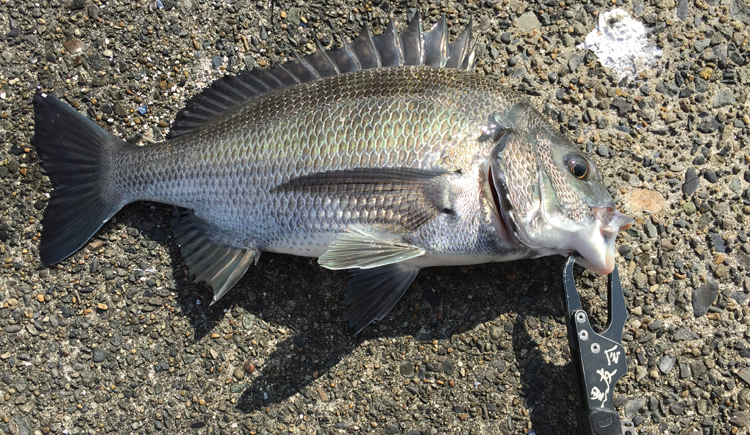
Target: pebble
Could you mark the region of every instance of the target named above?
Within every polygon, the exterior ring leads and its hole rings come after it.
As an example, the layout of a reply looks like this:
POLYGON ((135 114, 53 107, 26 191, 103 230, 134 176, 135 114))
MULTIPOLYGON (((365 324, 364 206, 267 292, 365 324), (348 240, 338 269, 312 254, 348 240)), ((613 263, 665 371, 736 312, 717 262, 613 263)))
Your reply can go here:
POLYGON ((715 171, 711 169, 706 169, 704 173, 704 178, 710 183, 714 184, 718 182, 718 177, 715 171))
POLYGON ((104 361, 106 357, 104 350, 99 347, 97 347, 93 349, 92 354, 92 361, 96 363, 100 363, 104 361))
POLYGON ((399 365, 399 370, 402 376, 408 378, 412 377, 414 374, 414 366, 411 362, 407 361, 402 361, 399 365))
POLYGON ((570 72, 575 73, 582 61, 581 57, 580 56, 576 54, 572 54, 569 59, 567 64, 570 71, 570 72))
POLYGON ((695 317, 700 317, 706 314, 710 307, 717 298, 718 294, 718 283, 715 281, 710 281, 698 287, 693 289, 692 296, 692 300, 693 310, 695 317))
POLYGON ((496 326, 492 326, 490 329, 490 335, 493 340, 499 340, 503 335, 503 331, 500 327, 496 326))
POLYGON ((627 419, 632 419, 646 404, 648 400, 644 397, 638 397, 627 401, 624 407, 624 414, 627 419))
POLYGON ((541 24, 534 12, 526 12, 519 17, 516 22, 522 32, 528 32, 540 28, 541 24))
POLYGON ((647 211, 653 215, 658 213, 665 208, 667 204, 665 199, 662 194, 656 191, 645 189, 635 189, 629 193, 624 202, 627 209, 636 212, 642 212, 647 211))
POLYGON ((730 89, 726 89, 719 92, 716 96, 713 102, 713 108, 719 108, 731 105, 735 103, 735 98, 733 90, 730 89))
POLYGON ((668 375, 671 371, 675 364, 676 359, 668 355, 665 355, 659 360, 658 367, 663 374, 668 375))

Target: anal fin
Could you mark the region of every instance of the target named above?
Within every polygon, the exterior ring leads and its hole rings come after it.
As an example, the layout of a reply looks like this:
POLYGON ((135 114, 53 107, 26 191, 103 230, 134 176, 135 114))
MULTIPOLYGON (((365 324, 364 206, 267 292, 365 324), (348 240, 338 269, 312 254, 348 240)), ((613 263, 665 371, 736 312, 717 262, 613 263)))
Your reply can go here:
POLYGON ((345 298, 348 306, 346 314, 350 326, 358 333, 373 321, 383 319, 391 310, 406 291, 419 272, 419 268, 403 263, 396 263, 371 269, 355 269, 351 271, 351 277, 345 290, 345 298))
POLYGON ((232 288, 241 278, 252 263, 257 262, 260 255, 259 251, 250 249, 230 247, 218 244, 208 238, 205 225, 191 212, 182 212, 176 219, 174 227, 175 238, 179 244, 184 259, 195 281, 204 281, 212 287, 214 293, 212 304, 216 302, 232 288))
POLYGON ((350 231, 339 234, 333 242, 329 245, 329 249, 317 260, 322 267, 334 270, 358 268, 363 269, 370 269, 404 261, 426 254, 424 249, 411 245, 392 240, 383 240, 373 235, 352 228, 350 231))

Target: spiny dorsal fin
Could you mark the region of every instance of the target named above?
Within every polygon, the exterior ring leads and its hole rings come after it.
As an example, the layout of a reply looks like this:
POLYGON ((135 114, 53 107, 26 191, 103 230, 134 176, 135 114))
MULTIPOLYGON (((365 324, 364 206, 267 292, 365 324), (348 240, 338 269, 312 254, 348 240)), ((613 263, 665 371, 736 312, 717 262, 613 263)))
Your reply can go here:
POLYGON ((212 118, 228 112, 244 104, 249 100, 265 93, 326 77, 374 68, 423 65, 464 70, 472 70, 475 64, 475 45, 471 38, 471 21, 457 39, 449 44, 444 15, 430 31, 423 32, 421 15, 417 13, 402 34, 398 35, 394 22, 390 21, 385 32, 374 37, 367 23, 351 44, 344 40, 341 48, 327 51, 318 43, 316 52, 306 57, 300 57, 295 53, 295 59, 267 70, 257 69, 242 72, 235 76, 227 76, 215 81, 208 87, 188 101, 185 108, 177 114, 167 138, 176 137, 190 133, 212 118))

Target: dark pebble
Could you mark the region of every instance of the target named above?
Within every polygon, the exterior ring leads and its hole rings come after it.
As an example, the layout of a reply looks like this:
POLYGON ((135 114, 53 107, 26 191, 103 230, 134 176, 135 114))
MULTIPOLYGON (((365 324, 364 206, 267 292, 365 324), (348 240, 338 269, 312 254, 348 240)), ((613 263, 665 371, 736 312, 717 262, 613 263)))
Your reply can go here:
POLYGON ((22 328, 22 326, 17 324, 13 325, 10 325, 5 328, 6 332, 9 333, 15 333, 19 332, 22 328))
POLYGON ((104 350, 98 347, 93 349, 92 356, 92 361, 98 363, 103 362, 105 359, 105 354, 104 350))
POLYGON ((612 101, 611 106, 617 109, 619 116, 624 116, 632 110, 632 105, 626 99, 622 97, 618 97, 612 101))
POLYGON ((713 184, 718 182, 718 177, 715 171, 711 169, 707 169, 704 173, 704 178, 708 181, 713 184))
POLYGON ((265 26, 261 26, 260 31, 260 39, 263 40, 267 40, 269 36, 265 26))
POLYGON ((572 54, 568 61, 568 67, 571 72, 575 72, 581 63, 582 60, 580 56, 576 54, 572 54))
POLYGON ((607 157, 609 155, 609 151, 606 145, 602 144, 597 149, 597 154, 598 154, 603 157, 607 157))
POLYGON ((414 367, 412 363, 408 361, 402 361, 399 366, 399 370, 402 376, 407 377, 412 377, 414 374, 414 367))
POLYGON ((685 176, 685 180, 682 186, 682 191, 686 196, 690 196, 698 189, 700 182, 698 175, 694 168, 688 168, 685 176))
POLYGON ((708 237, 708 241, 709 247, 713 248, 716 252, 721 253, 726 253, 726 245, 723 238, 719 234, 715 233, 709 233, 708 237))
POLYGON ((674 403, 670 406, 670 412, 675 415, 682 415, 684 411, 686 406, 684 402, 679 401, 674 403))
POLYGON ((88 3, 90 4, 87 7, 87 13, 90 18, 95 20, 98 18, 99 14, 99 8, 96 4, 92 3, 88 3))
POLYGON ((444 373, 449 376, 453 374, 455 369, 453 362, 449 359, 447 359, 442 362, 442 368, 444 373))
POLYGON ((213 68, 218 70, 220 68, 223 63, 223 57, 217 55, 212 57, 212 66, 213 68))
POLYGON ((706 134, 711 133, 719 128, 720 124, 714 117, 710 117, 709 119, 705 120, 698 126, 698 130, 702 133, 706 134))
POLYGON ((718 283, 714 281, 710 281, 697 288, 694 288, 692 294, 692 304, 695 317, 700 317, 706 314, 709 308, 717 298, 718 294, 718 283))
POLYGON ((675 341, 690 341, 698 339, 699 337, 695 332, 688 328, 682 328, 674 333, 673 336, 675 341))
POLYGON ((504 32, 501 36, 500 39, 504 44, 508 44, 510 43, 512 39, 512 35, 508 32, 504 32))

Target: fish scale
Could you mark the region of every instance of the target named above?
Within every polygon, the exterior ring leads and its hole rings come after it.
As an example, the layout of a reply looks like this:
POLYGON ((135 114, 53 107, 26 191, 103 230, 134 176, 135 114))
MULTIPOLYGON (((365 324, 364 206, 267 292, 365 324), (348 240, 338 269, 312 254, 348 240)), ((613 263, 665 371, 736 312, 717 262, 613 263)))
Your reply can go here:
MULTIPOLYGON (((332 209, 321 218, 308 215, 301 217, 309 205, 294 194, 287 195, 275 206, 269 190, 289 179, 312 173, 351 168, 385 167, 437 168, 443 166, 440 155, 473 156, 477 145, 474 136, 491 112, 497 112, 507 106, 504 89, 495 86, 496 94, 476 101, 486 110, 467 111, 468 105, 455 104, 470 97, 474 86, 464 86, 468 90, 464 96, 462 81, 478 84, 477 76, 457 70, 407 67, 354 73, 359 76, 335 85, 315 82, 309 85, 317 91, 292 88, 265 95, 256 102, 207 124, 190 136, 176 138, 161 144, 123 149, 122 154, 113 160, 115 177, 126 201, 147 200, 170 203, 195 210, 197 215, 216 224, 234 239, 225 242, 284 252, 284 247, 273 244, 279 237, 273 231, 301 233, 314 232, 324 223, 327 231, 335 224, 344 227, 367 217, 357 210, 351 210, 348 218, 340 217, 332 209), (354 121, 319 130, 315 126, 347 117, 354 121), (369 86, 374 89, 368 95, 359 90, 369 86), (378 92, 374 83, 385 87, 386 92, 378 92), (268 215, 271 210, 277 210, 272 220, 268 215), (443 83, 450 83, 452 88, 442 89, 443 83), (269 112, 269 107, 275 107, 276 113, 269 112), (405 89, 401 94, 391 89, 405 89), (485 104, 494 99, 494 105, 485 104)), ((470 159, 453 159, 451 169, 469 170, 470 159)), ((323 81, 341 81, 334 77, 323 81)))
POLYGON ((388 313, 424 266, 464 265, 579 252, 584 266, 603 273, 614 268, 614 237, 633 221, 617 211, 592 162, 518 94, 506 89, 494 80, 471 72, 475 60, 470 25, 449 45, 444 17, 430 31, 423 33, 419 14, 399 36, 392 22, 382 35, 373 37, 366 25, 352 44, 327 52, 320 47, 316 53, 267 70, 248 71, 221 79, 189 101, 176 118, 166 141, 141 147, 123 142, 55 97, 40 93, 35 96, 35 145, 54 186, 44 217, 40 255, 45 265, 60 261, 82 246, 96 230, 126 204, 136 201, 155 201, 180 207, 173 231, 192 276, 212 286, 216 303, 266 251, 316 257, 323 268, 351 270, 345 293, 349 323, 357 331, 388 313))

